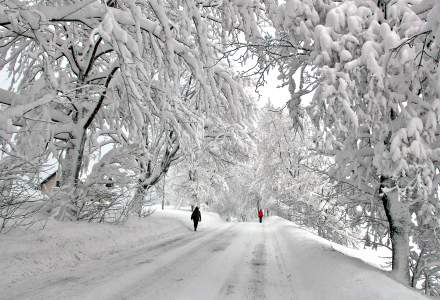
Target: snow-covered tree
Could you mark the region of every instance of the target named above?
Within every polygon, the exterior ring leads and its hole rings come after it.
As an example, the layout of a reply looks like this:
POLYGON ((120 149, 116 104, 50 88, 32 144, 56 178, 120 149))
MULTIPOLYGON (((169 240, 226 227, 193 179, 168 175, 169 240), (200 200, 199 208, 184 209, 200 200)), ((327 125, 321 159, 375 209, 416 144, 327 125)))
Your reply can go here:
POLYGON ((292 120, 283 110, 276 109, 269 103, 261 110, 257 128, 258 150, 258 156, 255 162, 255 176, 251 178, 251 184, 255 186, 262 199, 262 206, 267 207, 278 214, 299 224, 315 229, 319 235, 342 244, 350 244, 360 227, 351 223, 354 211, 347 195, 353 191, 337 182, 330 176, 328 169, 332 164, 332 159, 316 151, 315 130, 307 119, 302 120, 303 125, 301 131, 293 125, 292 120))
POLYGON ((174 202, 195 206, 196 205, 204 204, 216 210, 222 215, 235 216, 240 206, 240 202, 236 197, 235 193, 231 191, 232 186, 236 180, 235 177, 235 171, 243 169, 243 165, 249 162, 255 150, 251 134, 253 131, 251 122, 253 115, 249 115, 249 118, 243 120, 243 124, 228 125, 223 123, 217 118, 210 121, 206 120, 204 124, 204 130, 205 134, 200 146, 193 147, 192 151, 187 153, 181 157, 178 163, 172 168, 170 176, 167 181, 172 194, 178 194, 174 198, 174 202))
MULTIPOLYGON (((284 79, 291 82, 293 74, 300 71, 300 82, 306 82, 316 89, 308 111, 323 140, 324 150, 335 155, 336 161, 333 175, 345 180, 368 193, 377 195, 376 201, 381 204, 388 221, 393 251, 393 273, 401 282, 408 282, 409 239, 412 215, 419 216, 425 221, 435 217, 435 209, 439 204, 436 194, 437 153, 438 95, 437 73, 438 55, 438 40, 435 33, 438 29, 438 4, 433 1, 418 1, 420 6, 407 1, 312 1, 290 0, 280 7, 273 16, 273 23, 279 34, 309 50, 307 57, 292 61, 284 60, 284 68, 288 67, 290 77, 284 79)), ((288 107, 298 107, 301 97, 301 89, 291 89, 292 97, 288 107)))
POLYGON ((138 194, 155 184, 168 169, 178 150, 192 144, 204 136, 204 118, 212 114, 225 123, 239 122, 251 109, 248 98, 233 75, 220 61, 218 42, 229 32, 240 31, 252 36, 256 29, 256 22, 248 23, 259 10, 255 7, 228 3, 180 1, 137 1, 123 0, 104 2, 88 0, 84 1, 25 1, 18 3, 6 2, 1 5, 0 17, 2 30, 1 45, 2 70, 8 69, 11 78, 11 91, 2 91, 1 129, 3 140, 39 140, 32 147, 24 146, 33 153, 45 150, 58 160, 61 186, 69 201, 59 214, 60 219, 78 217, 78 208, 83 207, 80 184, 100 155, 90 158, 105 145, 126 148, 137 163, 124 166, 137 174, 138 194))

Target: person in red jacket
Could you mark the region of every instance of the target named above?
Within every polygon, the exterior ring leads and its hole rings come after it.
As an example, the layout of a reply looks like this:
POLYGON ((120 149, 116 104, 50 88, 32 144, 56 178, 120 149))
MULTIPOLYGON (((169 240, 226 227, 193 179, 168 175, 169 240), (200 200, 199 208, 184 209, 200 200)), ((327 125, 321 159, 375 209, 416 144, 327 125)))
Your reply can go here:
POLYGON ((259 209, 258 212, 259 222, 262 223, 262 221, 264 214, 262 209, 259 209))

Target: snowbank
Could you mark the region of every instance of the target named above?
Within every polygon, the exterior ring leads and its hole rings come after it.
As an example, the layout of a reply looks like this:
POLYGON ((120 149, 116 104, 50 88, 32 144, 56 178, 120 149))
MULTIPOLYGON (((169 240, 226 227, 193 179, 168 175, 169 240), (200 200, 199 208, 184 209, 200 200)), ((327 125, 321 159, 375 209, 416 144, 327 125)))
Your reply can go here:
MULTIPOLYGON (((44 229, 38 228, 32 228, 28 230, 16 229, 6 235, 0 235, 0 267, 3 283, 13 283, 24 277, 37 275, 61 269, 70 268, 91 260, 96 260, 131 249, 151 244, 155 244, 178 235, 187 235, 192 233, 192 224, 190 219, 191 211, 176 210, 168 207, 163 211, 157 208, 154 214, 146 218, 140 219, 133 217, 126 223, 122 225, 99 224, 79 222, 59 222, 51 220, 44 229)), ((202 211, 202 221, 199 226, 200 231, 218 226, 224 223, 218 214, 202 211)))
POLYGON ((375 267, 381 265, 382 260, 379 256, 365 255, 365 251, 347 248, 324 239, 298 226, 294 223, 278 217, 270 217, 266 221, 273 233, 283 239, 285 249, 280 250, 290 254, 286 258, 291 270, 298 270, 294 280, 296 286, 301 286, 301 290, 297 291, 298 299, 362 299, 389 300, 393 299, 406 300, 425 299, 423 296, 392 279, 389 273, 375 267))
POLYGON ((376 268, 386 271, 391 271, 391 250, 384 247, 380 247, 376 250, 370 249, 372 248, 358 249, 350 248, 336 243, 328 240, 319 236, 310 229, 306 227, 295 224, 295 223, 282 218, 280 217, 274 216, 270 218, 272 222, 280 222, 291 226, 295 226, 309 233, 307 236, 308 238, 313 239, 321 243, 328 245, 331 249, 339 252, 345 255, 362 260, 364 262, 376 268))

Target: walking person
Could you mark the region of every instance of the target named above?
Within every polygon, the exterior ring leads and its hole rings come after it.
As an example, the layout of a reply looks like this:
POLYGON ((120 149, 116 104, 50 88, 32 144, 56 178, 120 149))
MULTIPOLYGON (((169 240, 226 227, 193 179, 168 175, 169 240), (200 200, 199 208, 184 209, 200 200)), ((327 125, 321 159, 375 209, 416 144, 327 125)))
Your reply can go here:
POLYGON ((258 212, 259 222, 262 223, 262 218, 263 220, 264 213, 262 209, 259 209, 258 212))
POLYGON ((201 214, 199 209, 200 208, 196 206, 192 213, 191 218, 194 224, 194 231, 196 231, 197 230, 198 222, 201 222, 201 214))

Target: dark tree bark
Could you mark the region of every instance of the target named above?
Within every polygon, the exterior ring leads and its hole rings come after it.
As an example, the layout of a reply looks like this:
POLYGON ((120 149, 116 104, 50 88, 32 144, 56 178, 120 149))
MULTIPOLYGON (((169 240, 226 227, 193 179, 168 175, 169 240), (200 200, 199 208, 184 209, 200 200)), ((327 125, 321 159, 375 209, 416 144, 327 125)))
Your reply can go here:
MULTIPOLYGON (((410 282, 409 269, 409 222, 410 218, 409 214, 409 210, 406 204, 400 201, 398 191, 394 191, 387 194, 383 193, 382 197, 382 201, 384 209, 389 225, 391 244, 392 242, 392 272, 394 277, 400 282, 408 286, 410 282)), ((381 189, 383 188, 387 179, 382 176, 381 179, 381 189)))
MULTIPOLYGON (((406 285, 410 285, 409 266, 409 229, 410 215, 408 205, 402 202, 400 198, 399 192, 396 188, 396 182, 387 176, 380 176, 380 193, 382 202, 389 226, 391 243, 392 245, 392 273, 396 280, 406 285), (384 193, 383 188, 394 188, 393 192, 384 193)), ((385 148, 390 152, 392 134, 390 130, 387 138, 384 141, 385 148)), ((393 122, 397 116, 395 111, 391 108, 390 113, 390 121, 393 122)))

